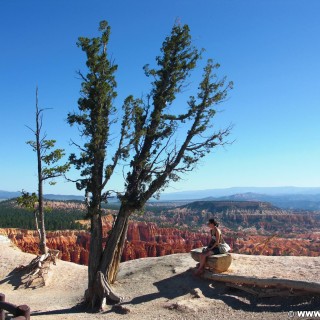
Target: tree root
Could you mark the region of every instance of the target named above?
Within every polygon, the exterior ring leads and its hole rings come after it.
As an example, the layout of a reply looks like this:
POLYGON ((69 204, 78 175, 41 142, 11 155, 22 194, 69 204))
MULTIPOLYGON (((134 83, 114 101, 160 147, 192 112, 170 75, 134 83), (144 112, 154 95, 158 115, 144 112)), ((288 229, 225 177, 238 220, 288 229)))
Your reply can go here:
POLYGON ((41 287, 46 285, 46 276, 48 273, 50 268, 50 264, 56 265, 56 260, 59 254, 59 250, 51 250, 49 249, 47 254, 40 255, 35 258, 27 265, 21 265, 13 270, 16 272, 21 272, 25 273, 24 287, 28 288, 33 284, 36 279, 40 279, 40 283, 38 283, 37 287, 41 287))
POLYGON ((104 275, 100 270, 97 274, 97 281, 100 287, 101 292, 103 297, 106 297, 108 301, 109 300, 114 303, 120 303, 122 300, 123 302, 123 297, 119 296, 113 292, 112 288, 110 286, 106 280, 104 275))
POLYGON ((89 287, 85 292, 85 299, 87 306, 90 306, 91 310, 97 312, 103 311, 103 306, 107 303, 115 305, 123 301, 123 297, 119 296, 113 292, 112 288, 107 281, 104 275, 100 270, 96 274, 94 288, 89 289, 89 287))

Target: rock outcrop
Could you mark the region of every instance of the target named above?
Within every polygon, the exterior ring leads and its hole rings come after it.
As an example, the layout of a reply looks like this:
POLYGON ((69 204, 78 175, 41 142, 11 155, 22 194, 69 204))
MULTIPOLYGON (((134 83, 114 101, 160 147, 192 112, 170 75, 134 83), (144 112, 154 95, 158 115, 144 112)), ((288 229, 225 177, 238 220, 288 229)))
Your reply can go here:
MULTIPOLYGON (((312 214, 307 215, 299 214, 289 214, 276 210, 272 214, 264 212, 255 212, 264 208, 273 211, 272 207, 260 203, 253 207, 254 212, 229 212, 223 213, 217 212, 216 215, 221 215, 220 222, 224 219, 237 225, 233 230, 223 227, 222 231, 224 238, 230 245, 233 252, 247 254, 274 255, 315 256, 320 256, 320 250, 319 229, 315 229, 319 223, 319 216, 312 214)), ((194 232, 173 227, 159 227, 153 222, 130 221, 128 229, 127 238, 122 257, 122 261, 148 257, 157 257, 177 253, 185 253, 208 244, 210 240, 207 228, 199 228, 199 232, 194 232)), ((90 233, 86 231, 75 231, 47 231, 47 247, 60 251, 60 259, 86 265, 88 264, 90 240, 90 233)), ((38 235, 36 231, 16 229, 0 229, 0 233, 7 235, 15 244, 25 252, 38 253, 38 235)), ((169 212, 166 217, 168 221, 177 226, 184 226, 187 219, 198 216, 206 222, 211 213, 203 212, 197 215, 190 216, 190 209, 184 208, 178 208, 169 212)), ((103 238, 105 242, 112 227, 113 217, 111 213, 103 217, 103 238)), ((88 221, 83 221, 84 228, 88 228, 88 221)), ((227 222, 222 224, 226 226, 227 222)))
MULTIPOLYGON (((210 239, 207 233, 197 233, 170 228, 158 228, 155 223, 135 222, 130 222, 127 237, 121 261, 125 261, 139 258, 165 256, 169 254, 190 252, 192 249, 200 247, 207 244, 210 239)), ((90 240, 90 233, 86 231, 73 231, 47 231, 47 246, 52 249, 60 250, 60 259, 86 265, 88 264, 90 240)), ((0 233, 7 235, 15 245, 16 244, 22 251, 31 253, 38 254, 38 235, 36 231, 16 229, 0 229, 0 233)), ((105 218, 103 226, 103 234, 105 242, 112 224, 109 218, 105 218)))

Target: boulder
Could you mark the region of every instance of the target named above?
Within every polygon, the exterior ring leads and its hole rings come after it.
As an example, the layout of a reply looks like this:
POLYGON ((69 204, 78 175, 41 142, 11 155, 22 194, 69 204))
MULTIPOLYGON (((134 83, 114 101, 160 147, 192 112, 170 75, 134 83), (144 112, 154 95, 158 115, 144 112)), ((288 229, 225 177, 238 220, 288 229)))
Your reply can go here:
MULTIPOLYGON (((231 264, 232 260, 232 256, 229 252, 224 254, 219 254, 208 256, 206 260, 205 267, 206 267, 210 269, 214 272, 219 273, 227 271, 231 264)), ((200 258, 202 251, 203 248, 197 248, 190 251, 192 257, 195 261, 200 262, 200 258)))

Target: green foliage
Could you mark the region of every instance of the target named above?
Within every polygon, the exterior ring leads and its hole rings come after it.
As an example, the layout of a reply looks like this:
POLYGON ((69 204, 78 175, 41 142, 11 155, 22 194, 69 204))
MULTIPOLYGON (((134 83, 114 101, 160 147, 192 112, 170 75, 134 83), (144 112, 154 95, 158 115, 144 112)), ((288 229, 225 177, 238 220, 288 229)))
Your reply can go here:
POLYGON ((156 59, 159 69, 149 69, 149 65, 145 65, 144 69, 147 76, 153 76, 155 80, 152 82, 153 88, 151 93, 155 104, 164 107, 168 104, 172 103, 176 97, 176 94, 180 92, 186 79, 190 75, 190 71, 195 68, 197 62, 201 56, 201 51, 199 52, 191 43, 191 37, 189 33, 189 27, 185 25, 181 27, 180 25, 175 25, 172 30, 170 36, 166 38, 161 48, 162 56, 158 56, 156 59))
POLYGON ((188 84, 186 82, 202 56, 204 50, 199 50, 192 45, 190 31, 188 26, 175 25, 172 29, 171 34, 164 41, 161 48, 161 55, 156 58, 156 67, 152 68, 147 64, 144 68, 145 74, 153 79, 151 83, 152 88, 145 101, 129 96, 126 101, 129 111, 132 115, 133 126, 129 125, 127 130, 131 130, 132 160, 130 164, 130 170, 126 178, 126 194, 121 197, 122 202, 134 209, 140 210, 149 198, 157 195, 164 190, 170 181, 178 181, 183 174, 193 170, 198 162, 214 148, 225 143, 225 139, 229 135, 231 127, 217 131, 213 130, 213 119, 216 113, 216 106, 225 100, 228 92, 233 86, 232 82, 227 83, 225 77, 219 80, 215 72, 220 66, 209 59, 205 65, 202 80, 199 85, 197 95, 190 96, 185 106, 185 112, 178 115, 174 101, 188 84), (182 125, 187 131, 183 138, 177 136, 182 125))
MULTIPOLYGON (((53 179, 63 175, 69 170, 70 166, 68 162, 59 166, 58 162, 65 156, 64 149, 55 149, 56 140, 46 140, 46 134, 42 135, 41 128, 42 130, 42 119, 43 113, 45 109, 39 109, 38 104, 38 87, 36 90, 36 130, 30 128, 35 135, 36 140, 30 140, 25 143, 29 144, 37 155, 38 171, 38 182, 41 183, 44 181, 48 180, 49 184, 53 185, 56 183, 53 179)), ((42 194, 38 196, 42 198, 42 194)))
POLYGON ((113 203, 107 202, 109 203, 103 203, 101 204, 101 208, 113 210, 119 210, 120 206, 120 203, 119 202, 113 203))
POLYGON ((22 194, 21 196, 17 198, 17 203, 22 207, 32 211, 36 210, 36 206, 38 202, 38 198, 36 194, 34 193, 31 194, 22 190, 22 194))
POLYGON ((85 141, 84 146, 73 144, 80 150, 79 154, 72 153, 69 158, 70 162, 80 173, 81 178, 76 181, 76 185, 79 190, 85 189, 87 200, 89 207, 95 208, 93 212, 97 212, 102 202, 106 200, 108 193, 103 194, 102 191, 109 180, 119 160, 127 158, 129 149, 128 145, 124 145, 124 141, 128 138, 129 132, 129 122, 132 115, 130 111, 130 99, 126 100, 123 106, 124 114, 122 121, 119 143, 113 156, 107 156, 107 146, 111 144, 110 137, 110 131, 111 125, 115 122, 114 115, 115 111, 114 100, 117 96, 115 74, 117 67, 109 58, 107 52, 107 47, 110 35, 110 27, 106 21, 100 23, 99 30, 102 36, 93 38, 79 37, 77 45, 85 52, 87 59, 87 75, 78 72, 82 80, 81 91, 81 96, 78 102, 79 113, 69 113, 67 118, 70 125, 77 125, 82 137, 85 141), (106 159, 111 159, 108 164, 106 159))
POLYGON ((186 103, 185 112, 177 115, 173 102, 187 85, 187 80, 201 58, 204 50, 199 50, 193 46, 188 25, 174 25, 170 34, 162 44, 161 55, 156 58, 156 67, 144 66, 145 76, 152 77, 151 90, 146 100, 136 99, 130 94, 123 103, 123 116, 121 126, 121 133, 117 149, 109 164, 105 164, 107 157, 107 147, 110 142, 110 129, 113 122, 112 116, 115 110, 113 102, 117 95, 116 90, 115 72, 118 67, 109 60, 107 53, 107 47, 110 35, 110 27, 106 21, 101 21, 99 29, 101 36, 92 38, 80 37, 77 44, 86 53, 88 70, 86 75, 79 73, 82 80, 81 97, 78 101, 79 113, 68 113, 68 124, 78 126, 81 134, 86 140, 83 146, 76 145, 80 151, 79 155, 71 154, 69 160, 80 172, 81 178, 77 180, 77 189, 86 189, 86 195, 90 194, 91 205, 99 207, 106 196, 101 193, 110 178, 119 160, 131 157, 129 173, 126 178, 126 194, 120 197, 122 202, 134 209, 140 210, 149 198, 158 194, 172 181, 178 181, 183 174, 194 169, 197 163, 216 146, 225 144, 225 138, 229 135, 231 127, 214 133, 212 120, 216 113, 216 106, 225 100, 228 92, 233 86, 232 82, 227 83, 225 77, 220 80, 214 72, 220 67, 210 59, 205 64, 202 80, 198 87, 198 94, 190 97, 186 103), (178 144, 177 131, 182 124, 189 128, 184 139, 178 144))
POLYGON ((69 170, 70 166, 68 162, 62 165, 57 165, 58 162, 65 156, 64 149, 56 149, 49 152, 49 150, 55 147, 56 140, 49 140, 41 139, 39 144, 37 144, 37 141, 27 141, 26 143, 32 147, 33 151, 37 152, 37 148, 39 148, 40 161, 42 162, 41 171, 41 178, 40 176, 41 181, 49 180, 49 184, 53 186, 56 182, 52 179, 62 176, 69 170))
MULTIPOLYGON (((16 200, 9 200, 0 202, 0 228, 18 228, 22 229, 35 230, 34 220, 34 216, 32 212, 26 208, 17 207, 15 204, 16 200)), ((84 227, 75 221, 77 220, 82 220, 85 214, 83 211, 74 209, 70 210, 56 209, 49 210, 51 211, 46 210, 45 221, 46 229, 51 231, 60 230, 80 230, 84 227)))

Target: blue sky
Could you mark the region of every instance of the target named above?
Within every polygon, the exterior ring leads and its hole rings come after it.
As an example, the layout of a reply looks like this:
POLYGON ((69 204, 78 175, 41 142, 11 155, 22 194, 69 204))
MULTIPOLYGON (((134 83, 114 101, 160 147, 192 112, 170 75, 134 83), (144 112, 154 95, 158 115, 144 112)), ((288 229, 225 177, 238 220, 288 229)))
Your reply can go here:
MULTIPOLYGON (((79 36, 97 36, 98 21, 107 20, 112 28, 109 50, 119 67, 116 76, 118 87, 117 107, 121 107, 124 98, 130 94, 140 96, 148 92, 148 81, 141 68, 147 63, 153 64, 164 39, 177 19, 189 25, 195 46, 206 49, 204 57, 213 59, 221 64, 218 74, 234 81, 234 87, 216 119, 218 129, 234 123, 231 140, 236 140, 232 145, 216 150, 199 164, 196 170, 168 188, 167 192, 241 186, 301 186, 320 187, 320 131, 318 123, 320 119, 320 40, 320 0, 251 0, 197 1, 185 0, 142 1, 71 0, 42 1, 5 0, 0 2, 1 49, 0 54, 0 102, 2 117, 1 127, 0 190, 17 191, 22 189, 36 191, 36 168, 35 155, 25 141, 33 139, 33 133, 25 126, 34 127, 35 87, 39 86, 39 105, 43 108, 53 108, 46 111, 44 117, 44 127, 48 137, 57 139, 57 146, 65 148, 68 154, 73 151, 69 144, 71 138, 76 139, 78 132, 66 123, 67 113, 76 109, 81 82, 76 75, 77 70, 85 71, 85 58, 83 52, 75 45, 79 36)), ((45 185, 45 193, 79 194, 73 184, 60 181, 56 186, 45 185)), ((121 167, 111 182, 110 188, 120 190, 123 184, 121 167)), ((200 74, 200 68, 193 78, 195 86, 200 74)))

